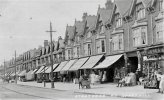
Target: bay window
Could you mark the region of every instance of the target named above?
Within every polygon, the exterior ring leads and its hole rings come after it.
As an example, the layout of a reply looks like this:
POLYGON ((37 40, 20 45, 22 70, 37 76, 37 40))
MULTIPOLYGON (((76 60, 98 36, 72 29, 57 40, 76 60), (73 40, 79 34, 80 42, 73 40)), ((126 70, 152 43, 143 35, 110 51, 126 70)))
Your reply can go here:
POLYGON ((133 46, 135 47, 145 45, 147 44, 147 26, 142 26, 144 27, 138 27, 133 29, 133 46))
POLYGON ((114 51, 119 50, 123 50, 123 34, 122 33, 120 34, 114 34, 112 37, 112 50, 114 51))
POLYGON ((159 42, 164 42, 164 22, 162 20, 161 22, 157 22, 156 25, 156 40, 157 44, 159 42))
POLYGON ((68 59, 71 59, 71 50, 68 50, 68 59))
POLYGON ((80 57, 80 49, 81 48, 77 47, 77 57, 80 57))
POLYGON ((101 52, 105 52, 105 40, 101 40, 101 52))

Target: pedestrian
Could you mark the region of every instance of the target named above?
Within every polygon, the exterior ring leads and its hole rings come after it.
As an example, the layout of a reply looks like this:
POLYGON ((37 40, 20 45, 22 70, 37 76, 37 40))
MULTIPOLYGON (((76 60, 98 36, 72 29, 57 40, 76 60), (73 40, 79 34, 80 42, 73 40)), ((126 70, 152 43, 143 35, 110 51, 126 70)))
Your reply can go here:
POLYGON ((161 93, 164 93, 164 75, 161 75, 161 79, 159 84, 159 88, 161 93))
POLYGON ((81 87, 82 87, 83 76, 81 75, 80 74, 79 83, 79 90, 80 88, 81 87))
POLYGON ((155 73, 155 74, 157 78, 157 85, 158 93, 160 93, 160 89, 159 86, 161 78, 161 73, 155 73))
POLYGON ((95 81, 95 73, 93 71, 90 75, 91 84, 94 85, 95 81))
POLYGON ((122 87, 123 84, 125 84, 125 77, 124 77, 118 81, 118 83, 117 87, 122 87))

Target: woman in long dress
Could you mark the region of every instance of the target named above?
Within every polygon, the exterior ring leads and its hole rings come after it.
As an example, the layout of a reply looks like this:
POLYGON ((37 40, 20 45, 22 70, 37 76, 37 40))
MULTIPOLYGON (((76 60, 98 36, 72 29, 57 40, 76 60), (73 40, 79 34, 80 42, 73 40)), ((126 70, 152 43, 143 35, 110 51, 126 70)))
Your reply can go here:
POLYGON ((162 76, 161 74, 161 79, 159 84, 160 92, 163 93, 164 93, 164 73, 162 76))
POLYGON ((95 80, 95 75, 93 71, 90 76, 92 86, 93 84, 94 86, 95 80))

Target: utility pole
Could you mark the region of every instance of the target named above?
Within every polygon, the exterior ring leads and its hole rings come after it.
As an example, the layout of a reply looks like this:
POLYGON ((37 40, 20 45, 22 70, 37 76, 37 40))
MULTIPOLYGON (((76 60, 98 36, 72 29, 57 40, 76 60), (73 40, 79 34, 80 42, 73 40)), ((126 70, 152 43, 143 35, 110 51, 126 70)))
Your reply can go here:
POLYGON ((15 82, 17 85, 17 81, 16 68, 16 49, 15 51, 15 82))
POLYGON ((52 52, 53 48, 52 47, 52 32, 57 32, 52 30, 52 25, 50 21, 50 30, 45 32, 49 32, 50 34, 50 47, 51 45, 50 49, 51 48, 50 52, 51 54, 50 58, 51 62, 51 74, 50 72, 51 78, 51 88, 54 88, 53 73, 53 59, 52 55, 53 57, 52 52))

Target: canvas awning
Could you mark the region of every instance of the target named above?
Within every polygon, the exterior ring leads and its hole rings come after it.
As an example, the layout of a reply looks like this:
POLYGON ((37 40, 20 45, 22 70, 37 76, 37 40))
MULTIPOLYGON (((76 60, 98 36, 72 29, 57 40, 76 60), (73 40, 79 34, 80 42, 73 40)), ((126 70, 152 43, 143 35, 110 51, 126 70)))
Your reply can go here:
POLYGON ((40 68, 36 73, 36 74, 40 73, 45 66, 41 66, 40 68))
POLYGON ((33 74, 35 74, 36 73, 38 69, 34 69, 32 73, 33 74))
POLYGON ((44 73, 44 71, 45 71, 51 66, 46 66, 46 67, 42 69, 40 73, 44 73))
POLYGON ((90 69, 94 67, 99 61, 103 56, 104 55, 98 55, 96 56, 91 56, 89 59, 80 69, 90 69))
POLYGON ((77 61, 76 62, 69 70, 70 71, 75 71, 79 69, 80 67, 81 69, 81 65, 82 67, 85 63, 89 58, 90 57, 85 57, 87 58, 82 58, 77 61))
POLYGON ((24 71, 20 72, 18 76, 25 76, 26 72, 26 70, 22 70, 24 71))
POLYGON ((60 70, 63 71, 68 71, 73 64, 78 60, 76 59, 72 60, 71 60, 60 70))
POLYGON ((96 69, 106 68, 113 64, 114 63, 120 58, 123 56, 122 54, 120 55, 115 55, 106 57, 104 61, 98 65, 93 68, 96 69))
POLYGON ((11 75, 10 73, 10 76, 15 76, 15 72, 14 71, 11 75))
MULTIPOLYGON (((50 73, 51 71, 51 66, 44 72, 46 73, 50 73)), ((60 64, 54 64, 53 67, 53 71, 58 65, 60 64)))
POLYGON ((61 62, 60 65, 52 72, 58 72, 69 62, 67 61, 63 61, 65 62, 61 62))
POLYGON ((34 77, 33 70, 29 71, 26 75, 26 80, 32 80, 34 77))

